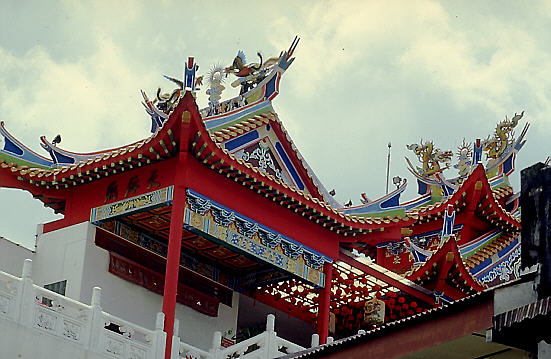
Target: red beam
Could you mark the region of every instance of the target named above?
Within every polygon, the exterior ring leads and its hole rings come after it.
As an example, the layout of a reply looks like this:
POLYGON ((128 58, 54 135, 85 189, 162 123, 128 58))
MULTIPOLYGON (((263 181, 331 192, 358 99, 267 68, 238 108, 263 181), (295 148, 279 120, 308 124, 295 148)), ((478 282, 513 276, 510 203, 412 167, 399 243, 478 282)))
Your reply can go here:
POLYGON ((390 285, 399 289, 433 306, 435 302, 433 297, 417 290, 393 278, 370 267, 352 258, 341 252, 339 254, 339 260, 351 266, 361 270, 365 273, 373 276, 385 282, 390 285))

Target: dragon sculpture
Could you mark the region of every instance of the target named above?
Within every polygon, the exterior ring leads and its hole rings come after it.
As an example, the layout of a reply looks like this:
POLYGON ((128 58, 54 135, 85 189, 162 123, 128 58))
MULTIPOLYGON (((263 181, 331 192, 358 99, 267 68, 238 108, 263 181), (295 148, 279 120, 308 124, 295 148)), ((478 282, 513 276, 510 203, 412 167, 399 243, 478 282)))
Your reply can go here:
POLYGON ((237 55, 234 59, 232 65, 225 68, 226 77, 230 73, 232 73, 238 77, 245 77, 251 75, 256 71, 260 70, 262 66, 263 61, 262 56, 259 51, 257 54, 260 59, 260 64, 255 64, 245 65, 246 61, 245 54, 240 50, 237 55))
POLYGON ((506 116, 504 121, 499 122, 495 130, 494 135, 491 139, 489 135, 487 139, 483 141, 483 151, 487 152, 487 158, 494 159, 498 158, 504 153, 508 146, 512 144, 514 134, 513 130, 517 125, 520 119, 523 117, 524 111, 519 114, 515 113, 515 115, 509 120, 506 116))
POLYGON ((440 163, 449 163, 453 155, 452 151, 443 151, 435 147, 432 141, 423 142, 421 139, 420 144, 413 144, 405 146, 409 149, 413 151, 418 158, 423 164, 422 168, 417 167, 417 169, 421 175, 428 177, 442 172, 446 169, 450 167, 450 164, 446 164, 443 168, 440 163))
POLYGON ((241 94, 242 94, 253 88, 265 78, 268 71, 272 67, 278 62, 282 55, 276 58, 270 58, 264 62, 260 52, 256 52, 261 62, 257 63, 246 64, 246 58, 243 51, 239 50, 237 55, 234 59, 232 65, 224 68, 224 72, 227 77, 230 73, 239 78, 230 84, 233 87, 241 86, 241 94))

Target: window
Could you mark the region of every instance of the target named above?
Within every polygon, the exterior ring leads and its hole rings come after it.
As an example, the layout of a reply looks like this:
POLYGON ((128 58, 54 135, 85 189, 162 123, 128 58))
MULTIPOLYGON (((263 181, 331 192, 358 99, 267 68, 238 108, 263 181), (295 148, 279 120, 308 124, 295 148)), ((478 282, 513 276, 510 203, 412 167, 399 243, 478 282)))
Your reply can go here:
POLYGON ((52 291, 62 295, 65 295, 66 288, 66 284, 67 280, 62 280, 64 281, 61 281, 45 285, 44 288, 52 291))

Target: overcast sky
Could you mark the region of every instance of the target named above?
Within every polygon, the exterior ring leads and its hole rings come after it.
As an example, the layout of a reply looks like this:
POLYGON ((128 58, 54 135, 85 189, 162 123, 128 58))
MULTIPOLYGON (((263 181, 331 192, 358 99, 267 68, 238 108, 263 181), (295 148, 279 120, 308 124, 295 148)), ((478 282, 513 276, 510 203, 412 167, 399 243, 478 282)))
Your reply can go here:
MULTIPOLYGON (((464 138, 468 141, 489 136, 498 121, 525 109, 523 121, 531 123, 527 144, 516 159, 520 169, 551 156, 551 1, 480 1, 474 2, 394 1, 277 1, 273 2, 237 1, 166 1, 156 2, 116 1, 93 1, 25 2, 4 0, 0 8, 0 117, 9 131, 35 151, 47 155, 39 146, 39 135, 62 135, 61 147, 81 153, 119 146, 149 135, 150 121, 141 104, 140 88, 153 95, 157 88, 172 89, 172 84, 162 78, 163 74, 180 78, 187 56, 194 56, 203 75, 215 64, 229 65, 240 48, 246 53, 248 61, 256 61, 256 51, 269 58, 288 48, 296 34, 301 38, 295 61, 283 77, 274 106, 298 148, 327 188, 335 188, 339 202, 352 198, 356 205, 362 192, 372 199, 384 195, 387 142, 392 141, 391 177, 397 175, 408 178, 410 184, 404 200, 415 196, 415 180, 407 173, 404 155, 416 160, 404 147, 408 144, 431 138, 440 149, 456 151, 464 138)), ((23 191, 0 189, 0 235, 27 245, 32 244, 36 225, 57 217, 23 191)), ((197 98, 201 107, 208 103, 203 89, 197 98)), ((518 176, 513 180, 518 190, 518 176)))

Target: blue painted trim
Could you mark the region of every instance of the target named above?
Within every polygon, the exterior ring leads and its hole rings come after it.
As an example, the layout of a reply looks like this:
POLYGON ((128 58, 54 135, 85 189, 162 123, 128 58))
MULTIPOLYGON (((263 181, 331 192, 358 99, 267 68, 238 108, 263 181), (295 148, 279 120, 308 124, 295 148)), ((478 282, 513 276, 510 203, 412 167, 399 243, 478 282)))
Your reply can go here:
POLYGON ((247 143, 259 138, 259 135, 257 130, 253 130, 243 135, 228 141, 224 144, 225 148, 229 151, 231 151, 247 143))
POLYGON ((462 256, 471 252, 475 250, 484 245, 488 241, 501 233, 501 231, 497 230, 495 230, 490 232, 485 236, 481 238, 477 241, 459 249, 459 252, 462 256))
POLYGON ((474 276, 478 275, 480 271, 481 271, 491 264, 492 262, 491 258, 488 258, 470 270, 471 274, 474 276))
POLYGON ((498 259, 493 263, 491 257, 487 259, 481 263, 470 270, 471 274, 478 279, 489 272, 493 268, 494 268, 509 257, 509 254, 513 252, 518 245, 519 247, 518 237, 512 243, 498 253, 498 259))
POLYGON ((282 146, 279 142, 276 142, 275 147, 292 177, 300 190, 304 190, 305 187, 303 183, 284 150, 282 146))
POLYGON ((21 156, 24 154, 23 150, 13 143, 9 138, 5 137, 4 142, 5 142, 4 146, 4 150, 16 155, 21 156))
POLYGON ((250 107, 244 107, 239 111, 233 114, 226 115, 222 115, 223 117, 216 119, 212 119, 206 118, 204 121, 205 125, 208 130, 215 128, 243 117, 252 112, 254 112, 269 106, 271 106, 271 101, 266 100, 250 107))
POLYGON ((256 223, 259 228, 265 231, 280 235, 282 240, 302 247, 304 251, 324 258, 326 262, 332 263, 333 259, 304 245, 301 243, 273 230, 268 227, 261 224, 245 216, 240 214, 234 210, 230 208, 220 204, 205 196, 187 187, 187 191, 193 195, 207 201, 210 201, 213 206, 217 208, 232 212, 235 214, 235 218, 238 218, 249 222, 256 223))
POLYGON ((276 90, 276 80, 277 76, 273 76, 266 84, 265 97, 269 98, 276 90))
POLYGON ((518 244, 518 238, 517 238, 513 241, 507 246, 498 252, 498 255, 500 258, 506 255, 512 248, 518 244))

